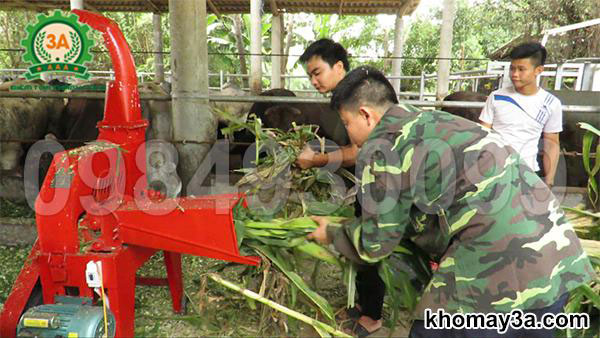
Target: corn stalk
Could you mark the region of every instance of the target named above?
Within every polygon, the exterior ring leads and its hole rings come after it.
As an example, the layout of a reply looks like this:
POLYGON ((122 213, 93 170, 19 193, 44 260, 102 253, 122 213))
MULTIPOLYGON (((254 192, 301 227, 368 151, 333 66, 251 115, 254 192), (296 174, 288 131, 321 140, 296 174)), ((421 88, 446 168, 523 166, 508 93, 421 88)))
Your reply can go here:
POLYGON ((250 290, 241 287, 231 282, 225 280, 218 275, 213 273, 209 274, 210 278, 222 285, 241 293, 245 296, 269 306, 276 310, 284 313, 287 315, 302 321, 312 326, 320 333, 323 331, 340 337, 352 337, 324 323, 309 317, 263 297, 250 290))
POLYGON ((592 157, 591 150, 595 139, 600 137, 600 130, 589 124, 579 121, 578 126, 586 131, 583 138, 582 154, 583 152, 583 164, 586 172, 589 176, 587 186, 589 199, 594 209, 598 210, 599 187, 595 177, 600 171, 600 142, 596 142, 595 162, 592 166, 592 157))
MULTIPOLYGON (((581 244, 584 250, 597 273, 600 273, 600 213, 577 208, 563 207, 567 218, 580 238, 581 244)), ((600 170, 600 159, 597 158, 600 153, 600 143, 597 144, 596 149, 595 163, 592 165, 592 147, 595 139, 600 136, 600 130, 586 123, 580 122, 578 126, 586 131, 583 138, 583 144, 582 148, 584 168, 589 177, 587 183, 588 197, 593 209, 598 210, 597 202, 599 194, 598 183, 595 177, 600 170)), ((565 308, 565 312, 583 312, 592 313, 594 308, 600 311, 600 280, 597 279, 586 285, 582 285, 571 292, 569 300, 565 308)), ((584 330, 581 332, 576 332, 572 330, 567 330, 567 336, 585 336, 589 333, 597 332, 597 328, 592 328, 589 330, 584 330)))

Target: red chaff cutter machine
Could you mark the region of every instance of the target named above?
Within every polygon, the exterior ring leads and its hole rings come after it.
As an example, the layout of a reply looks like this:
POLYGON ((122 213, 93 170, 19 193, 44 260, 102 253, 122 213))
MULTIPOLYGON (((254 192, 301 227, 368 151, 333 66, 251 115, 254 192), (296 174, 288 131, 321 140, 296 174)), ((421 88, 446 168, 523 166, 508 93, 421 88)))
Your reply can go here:
POLYGON ((73 10, 82 22, 101 32, 113 63, 116 78, 107 85, 104 119, 98 123, 99 133, 98 140, 82 147, 56 153, 35 204, 38 238, 17 279, 0 315, 0 337, 21 336, 47 336, 42 332, 52 332, 51 336, 74 337, 105 335, 134 336, 134 297, 136 284, 169 285, 174 312, 182 312, 183 292, 181 254, 190 254, 246 264, 258 265, 259 257, 240 256, 233 221, 232 208, 242 195, 214 195, 195 198, 156 199, 148 188, 146 175, 145 132, 148 122, 142 119, 134 60, 126 41, 117 24, 101 15, 82 10, 73 10), (135 275, 138 269, 158 250, 163 250, 167 278, 142 278, 135 275), (100 298, 108 309, 98 306, 100 298))

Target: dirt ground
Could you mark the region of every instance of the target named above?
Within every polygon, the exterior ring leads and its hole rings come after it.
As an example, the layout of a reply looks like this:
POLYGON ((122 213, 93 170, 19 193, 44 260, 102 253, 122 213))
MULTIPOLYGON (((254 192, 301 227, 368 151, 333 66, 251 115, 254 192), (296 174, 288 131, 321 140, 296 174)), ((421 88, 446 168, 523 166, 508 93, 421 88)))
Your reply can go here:
MULTIPOLYGON (((136 310, 135 331, 136 337, 188 337, 211 336, 242 336, 247 337, 270 336, 284 336, 315 337, 319 335, 309 326, 258 304, 254 307, 242 296, 206 278, 206 273, 221 268, 224 263, 214 260, 184 255, 183 263, 185 292, 190 299, 187 306, 187 313, 183 315, 173 314, 168 287, 137 286, 136 291, 136 310)), ((0 246, 0 310, 24 261, 30 250, 30 246, 0 246)), ((317 280, 316 291, 327 299, 336 310, 344 307, 346 299, 345 288, 341 281, 341 272, 336 268, 322 264, 317 280)), ((138 272, 142 276, 166 276, 161 254, 157 254, 138 272)), ((239 277, 245 267, 237 265, 218 273, 224 278, 239 284, 243 283, 239 277)), ((281 304, 314 318, 316 311, 300 299, 294 307, 288 303, 281 304)), ((406 337, 408 333, 405 322, 400 321, 392 333, 392 337, 406 337)), ((384 327, 376 333, 374 337, 388 337, 390 330, 384 327)), ((308 280, 311 272, 309 263, 303 276, 308 280)))

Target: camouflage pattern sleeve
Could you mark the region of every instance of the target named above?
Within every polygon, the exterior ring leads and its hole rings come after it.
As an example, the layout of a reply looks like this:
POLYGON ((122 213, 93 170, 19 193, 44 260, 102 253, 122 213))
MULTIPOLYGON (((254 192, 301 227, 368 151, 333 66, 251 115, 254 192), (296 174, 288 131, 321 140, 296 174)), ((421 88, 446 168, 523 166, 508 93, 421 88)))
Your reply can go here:
MULTIPOLYGON (((409 170, 414 150, 410 145, 399 149, 392 136, 396 134, 398 130, 391 129, 395 132, 371 138, 364 144, 358 156, 357 163, 357 175, 361 180, 358 197, 362 208, 362 217, 345 224, 343 229, 345 237, 338 233, 333 243, 339 251, 347 256, 341 247, 348 247, 340 238, 341 236, 351 243, 360 259, 367 263, 375 263, 383 259, 391 254, 404 236, 410 221, 410 210, 413 204, 413 199, 409 184, 409 170)), ((410 124, 406 124, 405 133, 410 129, 410 124)))
POLYGON ((362 260, 369 263, 375 263, 391 254, 405 234, 406 227, 409 222, 409 210, 412 204, 412 198, 409 190, 402 187, 403 182, 407 181, 397 153, 390 151, 392 145, 384 139, 378 139, 365 145, 360 153, 361 183, 359 198, 362 208, 362 217, 348 224, 344 228, 347 236, 352 242, 362 260))

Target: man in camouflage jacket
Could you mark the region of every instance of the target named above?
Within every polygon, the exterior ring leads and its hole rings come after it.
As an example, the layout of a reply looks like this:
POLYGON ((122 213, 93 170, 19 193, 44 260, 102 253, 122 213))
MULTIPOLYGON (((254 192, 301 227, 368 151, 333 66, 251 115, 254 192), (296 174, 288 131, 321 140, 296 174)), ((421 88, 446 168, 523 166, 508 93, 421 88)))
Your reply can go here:
POLYGON ((418 111, 411 106, 393 106, 394 89, 381 73, 372 68, 361 67, 348 74, 335 90, 331 103, 333 108, 339 111, 352 141, 361 147, 357 164, 361 185, 362 217, 339 227, 328 225, 324 218, 314 218, 321 226, 308 237, 323 243, 333 243, 337 250, 353 261, 364 264, 376 263, 388 257, 403 239, 409 239, 439 261, 439 265, 425 289, 415 312, 417 319, 423 319, 426 308, 434 312, 441 309, 447 313, 492 313, 542 309, 564 304, 567 292, 593 279, 594 273, 575 233, 559 208, 558 202, 539 178, 496 133, 473 122, 439 111, 418 111))

